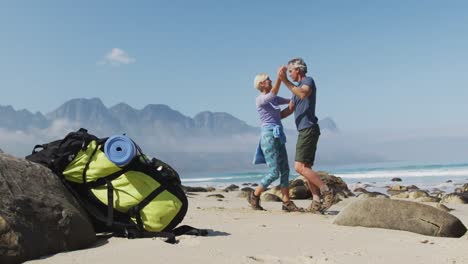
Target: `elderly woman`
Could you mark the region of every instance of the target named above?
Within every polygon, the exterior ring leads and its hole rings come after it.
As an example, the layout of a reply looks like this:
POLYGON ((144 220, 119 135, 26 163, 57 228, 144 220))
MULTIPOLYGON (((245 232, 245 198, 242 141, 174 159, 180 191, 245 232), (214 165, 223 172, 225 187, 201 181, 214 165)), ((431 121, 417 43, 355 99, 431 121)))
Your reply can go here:
POLYGON ((269 169, 269 173, 261 180, 260 184, 254 191, 250 193, 247 199, 252 208, 256 210, 264 210, 260 204, 260 195, 272 182, 280 178, 280 182, 283 204, 281 209, 288 212, 293 211, 303 211, 303 209, 297 207, 289 197, 289 169, 287 153, 285 147, 286 139, 282 126, 280 113, 281 113, 280 105, 289 104, 290 100, 277 96, 281 82, 278 78, 272 88, 272 82, 267 74, 262 73, 257 75, 254 80, 254 85, 260 92, 256 99, 256 104, 257 110, 260 116, 261 124, 261 133, 260 142, 256 157, 262 156, 263 162, 254 161, 255 164, 262 163, 266 163, 269 169))

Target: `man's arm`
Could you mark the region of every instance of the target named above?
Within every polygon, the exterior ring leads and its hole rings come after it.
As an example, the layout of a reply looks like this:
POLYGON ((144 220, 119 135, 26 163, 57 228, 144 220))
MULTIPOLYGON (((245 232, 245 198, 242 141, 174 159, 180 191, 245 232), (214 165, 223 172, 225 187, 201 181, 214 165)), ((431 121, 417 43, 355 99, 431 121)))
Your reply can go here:
POLYGON ((301 100, 308 97, 311 94, 312 90, 309 86, 305 85, 303 85, 300 87, 296 86, 292 83, 286 78, 283 81, 290 91, 301 99, 301 100))
POLYGON ((287 107, 281 111, 281 117, 282 119, 287 117, 293 113, 294 111, 294 104, 292 100, 289 103, 288 107, 287 107))
POLYGON ((278 71, 278 78, 287 86, 290 91, 301 99, 301 100, 309 96, 312 91, 311 87, 307 85, 303 85, 300 87, 295 86, 292 82, 289 81, 286 75, 286 70, 287 70, 286 66, 282 66, 278 71))

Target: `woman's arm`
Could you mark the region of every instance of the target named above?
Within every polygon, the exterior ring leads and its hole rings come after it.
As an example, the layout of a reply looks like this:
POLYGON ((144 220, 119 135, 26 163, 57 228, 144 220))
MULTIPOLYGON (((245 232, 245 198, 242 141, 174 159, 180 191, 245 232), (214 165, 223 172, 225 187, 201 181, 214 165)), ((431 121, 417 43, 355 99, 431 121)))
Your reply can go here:
POLYGON ((281 83, 281 79, 278 77, 280 76, 278 76, 275 82, 273 87, 272 88, 270 92, 275 94, 276 95, 278 94, 281 83))
POLYGON ((293 113, 294 111, 294 104, 292 100, 290 100, 288 107, 287 107, 281 111, 281 115, 280 113, 282 119, 287 117, 293 113))

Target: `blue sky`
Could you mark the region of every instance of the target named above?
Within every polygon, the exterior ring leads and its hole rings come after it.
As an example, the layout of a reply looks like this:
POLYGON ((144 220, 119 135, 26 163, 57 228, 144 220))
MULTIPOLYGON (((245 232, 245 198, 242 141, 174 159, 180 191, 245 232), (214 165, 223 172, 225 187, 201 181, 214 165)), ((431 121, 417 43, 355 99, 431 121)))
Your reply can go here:
MULTIPOLYGON (((319 118, 332 117, 343 131, 380 130, 395 131, 401 129, 426 131, 439 128, 455 129, 468 127, 466 116, 468 112, 468 4, 464 1, 173 1, 11 1, 0 3, 0 90, 0 105, 11 105, 16 109, 26 108, 32 111, 50 112, 69 99, 99 97, 109 107, 123 101, 138 109, 148 104, 166 104, 186 115, 193 116, 203 110, 228 112, 252 125, 259 125, 254 100, 257 93, 252 83, 256 73, 266 72, 275 77, 277 68, 293 57, 302 56, 309 67, 309 73, 316 81, 318 92, 317 114, 319 118)), ((288 97, 290 92, 283 86, 280 95, 288 97)), ((290 119, 286 126, 293 126, 290 119)))

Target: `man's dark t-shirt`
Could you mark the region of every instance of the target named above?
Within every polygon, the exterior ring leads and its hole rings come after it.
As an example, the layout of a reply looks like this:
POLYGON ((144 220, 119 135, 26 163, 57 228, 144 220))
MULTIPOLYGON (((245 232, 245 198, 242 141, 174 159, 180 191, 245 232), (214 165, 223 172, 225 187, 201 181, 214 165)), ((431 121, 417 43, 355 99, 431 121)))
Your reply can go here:
POLYGON ((298 97, 295 94, 292 99, 294 104, 294 110, 295 120, 296 126, 298 131, 303 129, 308 128, 318 123, 318 119, 315 114, 316 98, 316 88, 314 80, 310 77, 305 77, 298 83, 297 87, 301 87, 303 85, 308 85, 311 89, 311 94, 306 98, 302 100, 298 97))

